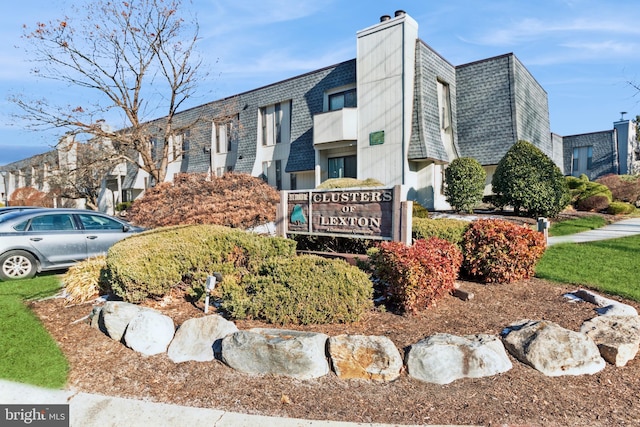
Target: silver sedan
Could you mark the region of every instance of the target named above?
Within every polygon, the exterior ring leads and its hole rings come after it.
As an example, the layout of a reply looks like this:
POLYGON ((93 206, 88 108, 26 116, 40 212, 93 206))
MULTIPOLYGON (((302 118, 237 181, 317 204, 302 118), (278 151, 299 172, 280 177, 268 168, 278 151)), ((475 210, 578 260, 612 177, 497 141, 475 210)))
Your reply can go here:
POLYGON ((133 234, 145 230, 105 214, 93 211, 74 209, 30 209, 21 211, 11 212, 0 216, 0 280, 31 278, 38 272, 67 268, 82 260, 103 254, 115 243, 133 234))

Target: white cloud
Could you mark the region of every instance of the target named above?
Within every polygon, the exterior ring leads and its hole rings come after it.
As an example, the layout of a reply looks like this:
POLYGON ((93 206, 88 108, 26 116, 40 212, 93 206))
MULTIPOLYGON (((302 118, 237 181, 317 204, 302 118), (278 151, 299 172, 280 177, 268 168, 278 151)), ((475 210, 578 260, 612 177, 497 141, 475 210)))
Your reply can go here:
POLYGON ((627 22, 623 19, 612 21, 588 18, 578 18, 565 22, 549 22, 533 18, 525 18, 504 28, 488 31, 482 35, 466 41, 483 45, 500 46, 514 46, 529 41, 551 38, 558 38, 574 36, 600 36, 604 34, 613 36, 632 37, 640 35, 640 27, 633 22, 627 22))
POLYGON ((249 0, 245 1, 207 0, 206 4, 210 6, 201 8, 198 16, 202 29, 202 37, 209 37, 218 36, 229 33, 240 33, 244 31, 253 31, 258 27, 296 20, 316 13, 330 4, 333 0, 300 1, 296 0, 249 0))

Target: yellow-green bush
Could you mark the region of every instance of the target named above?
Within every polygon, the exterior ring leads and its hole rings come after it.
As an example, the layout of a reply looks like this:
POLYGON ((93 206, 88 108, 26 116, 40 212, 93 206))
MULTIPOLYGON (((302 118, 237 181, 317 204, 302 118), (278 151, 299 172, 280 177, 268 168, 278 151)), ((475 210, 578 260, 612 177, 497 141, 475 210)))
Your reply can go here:
POLYGON ((464 234, 469 225, 468 221, 444 218, 431 219, 429 218, 413 218, 412 231, 412 237, 417 240, 420 239, 428 239, 431 237, 437 237, 446 240, 459 246, 462 240, 464 234))
POLYGON ((633 204, 625 202, 611 202, 607 209, 607 213, 615 215, 620 215, 629 214, 635 212, 636 208, 633 204))
POLYGON ((102 273, 106 266, 106 256, 98 256, 84 260, 69 268, 67 272, 63 275, 61 280, 64 287, 66 297, 65 302, 69 304, 83 303, 99 296, 100 292, 103 287, 101 280, 102 273))
POLYGON ((412 217, 415 218, 429 218, 429 211, 423 206, 419 203, 415 201, 414 201, 412 205, 412 217))
POLYGON ((343 188, 366 187, 377 187, 384 186, 384 184, 372 178, 368 178, 364 180, 361 180, 353 178, 333 178, 325 181, 315 188, 320 189, 336 189, 343 188))
POLYGON ((357 321, 372 307, 372 283, 367 274, 342 260, 328 259, 310 255, 304 255, 295 257, 277 257, 264 261, 255 273, 243 276, 240 282, 223 281, 219 291, 222 299, 222 308, 232 317, 238 319, 250 318, 263 320, 275 324, 304 324, 341 323, 357 321))
POLYGON ((107 274, 110 286, 117 295, 130 302, 138 302, 148 298, 164 297, 173 287, 180 286, 196 291, 203 288, 207 276, 215 272, 223 273, 225 280, 232 281, 244 271, 250 270, 268 258, 276 256, 295 256, 295 242, 287 239, 261 236, 221 226, 211 225, 193 225, 162 228, 132 236, 115 244, 110 249, 107 256, 107 274))

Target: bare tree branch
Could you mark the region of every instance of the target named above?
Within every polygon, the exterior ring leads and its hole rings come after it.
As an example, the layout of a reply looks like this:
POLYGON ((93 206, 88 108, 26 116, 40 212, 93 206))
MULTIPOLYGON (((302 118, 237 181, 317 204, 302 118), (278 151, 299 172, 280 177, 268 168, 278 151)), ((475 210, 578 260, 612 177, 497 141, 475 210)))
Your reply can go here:
POLYGON ((182 0, 135 0, 116 2, 97 0, 81 6, 75 6, 67 17, 45 23, 38 23, 33 30, 25 26, 23 38, 28 42, 27 52, 40 67, 32 70, 37 76, 60 81, 70 86, 85 89, 91 102, 60 106, 43 99, 35 101, 16 96, 11 99, 22 111, 21 118, 27 119, 33 128, 63 128, 67 134, 100 140, 108 138, 124 158, 149 174, 156 183, 164 181, 168 164, 168 141, 184 132, 186 126, 174 127, 174 120, 179 108, 194 94, 201 76, 199 72, 201 61, 195 56, 195 46, 198 40, 198 26, 195 20, 185 21, 182 0), (152 117, 163 117, 161 127, 148 125, 152 117), (105 121, 113 120, 114 113, 123 123, 105 126, 105 121), (154 150, 153 139, 163 142, 162 150, 154 150))

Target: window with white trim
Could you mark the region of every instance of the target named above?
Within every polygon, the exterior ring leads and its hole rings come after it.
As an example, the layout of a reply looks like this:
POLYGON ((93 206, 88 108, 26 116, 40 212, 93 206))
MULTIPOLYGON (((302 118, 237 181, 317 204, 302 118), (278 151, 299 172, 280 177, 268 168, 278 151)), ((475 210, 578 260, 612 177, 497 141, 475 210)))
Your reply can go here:
POLYGON ((582 174, 586 174, 592 168, 593 156, 593 146, 584 146, 582 147, 574 147, 573 151, 572 162, 572 176, 579 176, 582 174))
POLYGON ((357 107, 357 92, 356 88, 352 88, 342 91, 328 94, 328 111, 333 111, 340 110, 344 108, 353 108, 357 107))
POLYGON ((291 100, 262 107, 259 110, 259 139, 262 146, 271 146, 277 144, 290 142, 291 134, 291 100))

